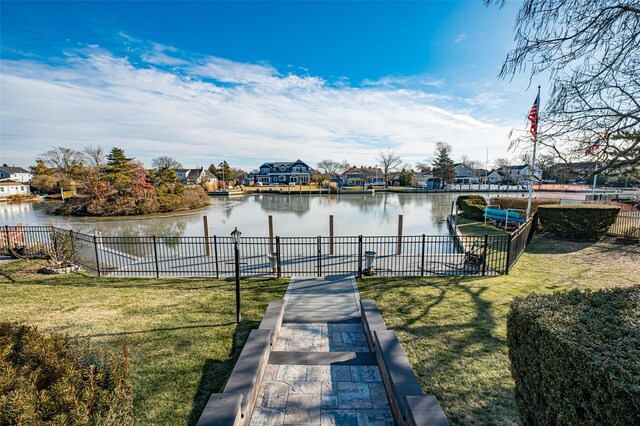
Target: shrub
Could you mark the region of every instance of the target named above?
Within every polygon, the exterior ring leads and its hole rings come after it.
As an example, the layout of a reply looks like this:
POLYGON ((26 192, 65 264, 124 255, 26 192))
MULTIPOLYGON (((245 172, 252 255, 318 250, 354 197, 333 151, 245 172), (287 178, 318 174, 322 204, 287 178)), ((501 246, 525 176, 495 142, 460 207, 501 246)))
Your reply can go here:
POLYGON ((540 206, 538 212, 540 223, 545 231, 564 237, 580 239, 597 239, 603 236, 615 221, 620 208, 603 205, 593 204, 580 204, 576 205, 552 205, 540 206))
POLYGON ((487 204, 485 199, 481 196, 477 195, 465 195, 457 197, 456 203, 458 210, 462 210, 461 216, 473 220, 483 220, 484 210, 487 204))
MULTIPOLYGON (((495 204, 499 205, 503 209, 520 209, 526 211, 528 199, 527 198, 505 197, 494 197, 490 199, 490 204, 495 204)), ((555 200, 532 199, 531 209, 531 213, 536 212, 539 206, 544 205, 556 205, 560 203, 559 201, 555 200)))
POLYGON ((640 286, 588 292, 573 291, 548 295, 534 295, 514 300, 507 321, 507 336, 512 375, 515 381, 515 396, 523 424, 538 425, 564 424, 583 425, 603 425, 607 424, 628 425, 637 424, 640 417, 640 336, 638 332, 638 319, 640 315, 640 286))
POLYGON ((34 424, 94 425, 98 424, 113 425, 132 425, 132 391, 129 379, 129 367, 126 353, 118 355, 92 349, 87 343, 83 344, 62 334, 43 335, 33 327, 0 322, 0 369, 2 376, 0 383, 0 424, 34 424))

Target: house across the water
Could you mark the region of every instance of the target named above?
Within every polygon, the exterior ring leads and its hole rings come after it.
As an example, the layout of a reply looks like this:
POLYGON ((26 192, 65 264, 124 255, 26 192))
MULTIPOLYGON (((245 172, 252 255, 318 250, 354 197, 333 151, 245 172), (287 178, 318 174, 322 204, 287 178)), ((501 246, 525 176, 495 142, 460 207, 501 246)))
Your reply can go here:
POLYGON ((217 183, 218 180, 214 174, 204 167, 189 169, 177 169, 175 170, 177 177, 181 180, 183 184, 188 185, 197 185, 205 183, 217 183))
POLYGON ((307 184, 310 180, 310 167, 299 159, 292 162, 279 162, 263 163, 260 167, 258 173, 253 173, 254 182, 266 185, 287 185, 291 183, 296 184, 307 184))

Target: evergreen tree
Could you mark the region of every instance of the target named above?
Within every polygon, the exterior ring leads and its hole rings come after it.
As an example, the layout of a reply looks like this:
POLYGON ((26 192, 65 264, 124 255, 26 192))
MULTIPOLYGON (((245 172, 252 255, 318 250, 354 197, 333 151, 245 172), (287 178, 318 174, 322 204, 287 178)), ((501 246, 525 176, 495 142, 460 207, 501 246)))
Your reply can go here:
POLYGON ((168 165, 163 166, 156 171, 151 171, 149 175, 149 179, 157 191, 159 196, 162 196, 166 194, 180 194, 184 191, 184 186, 178 177, 174 169, 168 165))
POLYGON ((449 182, 454 182, 456 174, 453 161, 450 157, 452 149, 451 145, 442 142, 438 142, 436 147, 437 157, 434 161, 432 170, 433 176, 442 180, 443 184, 449 182))
POLYGON ((37 176, 40 175, 55 175, 55 171, 47 166, 44 161, 45 160, 39 159, 36 160, 36 165, 30 167, 31 171, 31 173, 37 176))

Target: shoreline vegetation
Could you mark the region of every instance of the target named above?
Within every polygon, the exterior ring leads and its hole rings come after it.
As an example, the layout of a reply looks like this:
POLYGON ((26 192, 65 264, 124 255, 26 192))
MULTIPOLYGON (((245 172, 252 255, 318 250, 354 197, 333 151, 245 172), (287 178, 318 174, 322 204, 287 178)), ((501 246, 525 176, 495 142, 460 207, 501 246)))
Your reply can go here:
MULTIPOLYGON (((111 217, 144 215, 148 214, 176 212, 200 208, 209 204, 209 199, 204 188, 200 186, 185 186, 176 175, 176 171, 169 164, 147 171, 139 161, 126 157, 123 150, 114 147, 107 157, 107 164, 88 167, 79 162, 66 167, 65 175, 73 181, 67 185, 75 188, 74 196, 65 199, 61 205, 48 211, 54 215, 111 217)), ((56 180, 55 172, 39 161, 36 175, 42 179, 56 180)))

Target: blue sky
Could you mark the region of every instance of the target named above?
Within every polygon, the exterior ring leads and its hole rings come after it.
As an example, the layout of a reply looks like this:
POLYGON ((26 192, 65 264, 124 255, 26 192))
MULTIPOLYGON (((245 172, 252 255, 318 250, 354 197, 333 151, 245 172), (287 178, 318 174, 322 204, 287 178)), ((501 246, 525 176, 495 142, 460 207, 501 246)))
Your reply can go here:
POLYGON ((326 158, 372 165, 379 150, 391 146, 410 164, 432 157, 436 141, 452 143, 455 157, 465 155, 483 161, 488 148, 491 158, 517 155, 506 151, 509 129, 525 129, 526 116, 535 95, 525 75, 508 82, 495 78, 506 54, 513 45, 513 22, 520 2, 508 2, 504 8, 484 7, 480 1, 404 2, 100 2, 1 2, 0 162, 26 166, 33 163, 36 154, 58 145, 80 148, 87 145, 118 146, 147 164, 158 155, 172 155, 186 166, 206 165, 224 160, 250 170, 264 161, 302 159, 312 164, 326 158))

